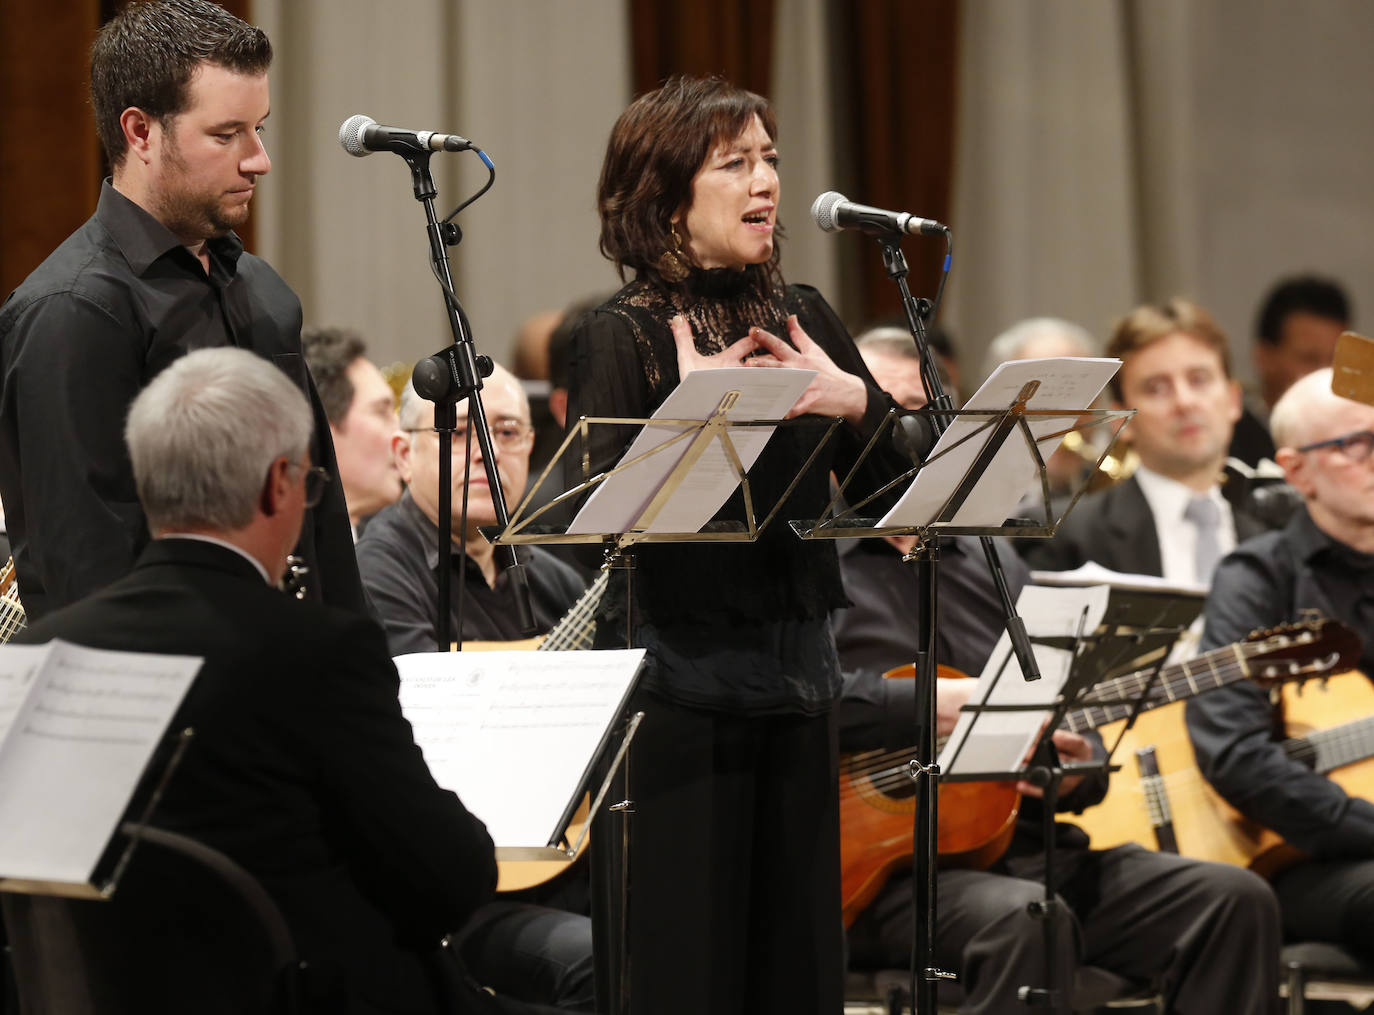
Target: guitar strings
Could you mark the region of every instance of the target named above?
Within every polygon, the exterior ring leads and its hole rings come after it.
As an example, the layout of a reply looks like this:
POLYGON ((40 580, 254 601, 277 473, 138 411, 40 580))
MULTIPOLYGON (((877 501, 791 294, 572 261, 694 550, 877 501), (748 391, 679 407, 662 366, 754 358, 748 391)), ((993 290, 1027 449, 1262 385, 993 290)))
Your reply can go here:
MULTIPOLYGON (((1263 641, 1226 646, 1192 659, 1164 667, 1154 682, 1153 697, 1144 702, 1142 712, 1202 693, 1196 680, 1207 677, 1217 688, 1249 675, 1246 659, 1273 652, 1272 636, 1263 641)), ((841 797, 887 790, 910 784, 910 763, 915 750, 909 747, 895 750, 863 752, 854 756, 844 770, 851 780, 841 789, 841 797)), ((1132 704, 1086 703, 1066 714, 1064 726, 1076 733, 1128 717, 1134 708, 1132 704)), ((1098 683, 1093 691, 1097 696, 1106 693, 1122 697, 1142 692, 1150 683, 1151 671, 1137 671, 1098 683)))

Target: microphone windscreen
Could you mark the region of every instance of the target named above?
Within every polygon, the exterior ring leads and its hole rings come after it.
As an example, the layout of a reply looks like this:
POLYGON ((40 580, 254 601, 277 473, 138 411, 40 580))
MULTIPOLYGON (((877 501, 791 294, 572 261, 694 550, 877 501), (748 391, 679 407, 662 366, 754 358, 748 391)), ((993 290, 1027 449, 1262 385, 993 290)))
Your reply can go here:
POLYGON ((818 196, 811 208, 811 214, 816 223, 822 230, 828 232, 835 231, 840 227, 835 217, 838 206, 848 201, 843 195, 834 191, 828 191, 818 196))
POLYGON ((339 141, 346 152, 357 157, 364 157, 373 153, 365 146, 363 135, 366 128, 375 124, 375 120, 363 114, 356 114, 345 120, 341 125, 339 131, 339 141))

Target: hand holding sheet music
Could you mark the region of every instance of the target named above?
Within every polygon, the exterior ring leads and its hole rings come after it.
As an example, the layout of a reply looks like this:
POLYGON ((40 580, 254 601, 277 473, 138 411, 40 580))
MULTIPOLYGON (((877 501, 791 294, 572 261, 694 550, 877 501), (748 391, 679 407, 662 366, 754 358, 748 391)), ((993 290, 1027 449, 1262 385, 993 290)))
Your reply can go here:
MULTIPOLYGON (((1033 648, 1043 679, 1029 684, 1022 677, 1005 630, 981 674, 971 699, 973 704, 1002 705, 1046 705, 1041 709, 963 713, 938 759, 942 771, 949 774, 1000 773, 1019 770, 1040 736, 1043 723, 1051 715, 1051 706, 1067 679, 1074 659, 1068 650, 1033 643, 1033 648)), ((1106 612, 1110 590, 1107 586, 1056 589, 1033 586, 1024 587, 1016 605, 1031 638, 1070 637, 1095 631, 1106 612)))

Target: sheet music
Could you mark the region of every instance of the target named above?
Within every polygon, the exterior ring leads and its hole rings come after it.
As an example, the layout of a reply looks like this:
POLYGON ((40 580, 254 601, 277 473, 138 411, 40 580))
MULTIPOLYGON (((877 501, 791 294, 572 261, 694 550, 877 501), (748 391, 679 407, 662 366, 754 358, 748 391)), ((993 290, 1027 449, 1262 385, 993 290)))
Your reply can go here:
MULTIPOLYGON (((962 713, 938 760, 942 771, 950 774, 997 773, 1021 770, 1027 754, 1039 738, 1041 726, 1052 713, 1050 709, 1016 712, 994 712, 962 713)), ((1053 703, 1070 673, 1073 655, 1067 650, 1034 643, 1032 648, 1043 679, 1026 683, 1004 630, 970 699, 970 704, 1015 705, 1053 703)), ((1108 586, 1053 588, 1027 585, 1017 600, 1017 609, 1031 638, 1068 637, 1096 630, 1106 612, 1110 590, 1108 586)))
MULTIPOLYGON (((968 409, 1004 409, 1013 404, 1027 381, 1041 380, 1040 388, 1027 403, 1027 409, 1072 410, 1089 406, 1121 365, 1120 359, 1064 357, 1013 361, 1000 364, 963 408, 968 409)), ((894 508, 879 522, 879 526, 922 526, 932 523, 983 447, 983 437, 975 437, 937 460, 933 457, 985 425, 991 417, 957 417, 933 448, 929 464, 922 468, 894 508)), ((1038 467, 1019 429, 1008 436, 951 522, 963 526, 1000 526, 1015 513, 1016 506, 1037 476, 1038 467)), ((1043 459, 1049 459, 1062 439, 1046 439, 1044 435, 1067 429, 1074 420, 1069 417, 1026 417, 1043 459)))
POLYGON ((456 792, 466 807, 484 821, 497 847, 543 847, 556 832, 558 820, 578 789, 600 739, 621 712, 644 655, 644 649, 550 652, 512 651, 408 654, 395 659, 401 678, 400 702, 438 785, 456 792))
MULTIPOLYGON (((706 420, 713 415, 728 391, 739 391, 739 399, 725 416, 732 421, 781 419, 796 402, 817 372, 793 368, 733 368, 693 370, 650 417, 654 419, 706 420)), ((690 434, 659 454, 655 454, 599 484, 568 527, 567 533, 620 533, 630 531, 692 443, 690 434)), ((735 470, 719 441, 713 441, 645 532, 696 532, 719 511, 739 483, 735 470)), ((739 427, 727 432, 747 473, 773 433, 775 427, 739 427)), ((642 428, 621 460, 628 461, 682 435, 682 427, 647 425, 642 428)))
POLYGON ((1205 598, 1209 590, 1208 586, 1200 583, 1172 582, 1158 576, 1117 572, 1090 561, 1074 569, 1062 571, 1031 571, 1029 580, 1038 585, 1075 586, 1103 584, 1127 590, 1159 591, 1196 598, 1205 598))
POLYGON ((57 641, 41 646, 0 646, 0 857, 0 877, 83 883, 90 879, 152 755, 202 664, 201 658, 95 650, 57 641))

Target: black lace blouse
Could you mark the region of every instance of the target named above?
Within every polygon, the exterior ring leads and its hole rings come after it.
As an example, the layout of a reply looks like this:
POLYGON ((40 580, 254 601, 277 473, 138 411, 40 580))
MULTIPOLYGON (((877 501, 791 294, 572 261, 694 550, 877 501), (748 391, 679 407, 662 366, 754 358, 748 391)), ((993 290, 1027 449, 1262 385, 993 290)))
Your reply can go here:
MULTIPOLYGON (((633 579, 636 643, 651 648, 646 685, 683 703, 730 710, 814 712, 828 707, 838 694, 839 676, 827 623, 829 611, 846 603, 834 546, 830 540, 801 541, 788 526, 789 519, 817 519, 830 500, 829 472, 847 472, 893 403, 873 381, 839 319, 817 291, 807 286, 770 287, 759 268, 743 270, 696 270, 680 290, 664 291, 642 281, 632 282, 581 321, 571 343, 569 420, 583 416, 646 417, 679 383, 675 344, 668 321, 682 313, 691 324, 699 353, 716 354, 756 325, 786 340, 786 317, 794 312, 805 331, 843 369, 862 378, 869 387, 868 407, 860 427, 842 425, 774 519, 754 543, 650 543, 637 546, 633 579)), ((823 434, 829 420, 812 416, 806 425, 779 427, 749 474, 755 510, 760 520, 785 490, 823 434)), ((602 603, 598 641, 606 647, 624 643, 624 577, 614 575, 602 603)), ((591 427, 592 474, 613 466, 639 427, 591 427)), ((892 450, 870 456, 859 484, 873 490, 909 466, 892 450)), ((716 517, 736 521, 744 517, 743 495, 737 490, 716 517)))

